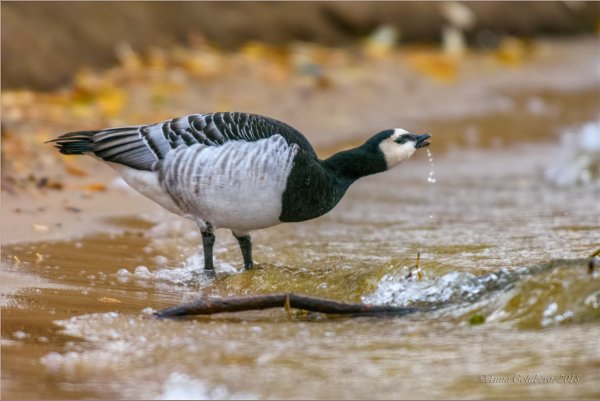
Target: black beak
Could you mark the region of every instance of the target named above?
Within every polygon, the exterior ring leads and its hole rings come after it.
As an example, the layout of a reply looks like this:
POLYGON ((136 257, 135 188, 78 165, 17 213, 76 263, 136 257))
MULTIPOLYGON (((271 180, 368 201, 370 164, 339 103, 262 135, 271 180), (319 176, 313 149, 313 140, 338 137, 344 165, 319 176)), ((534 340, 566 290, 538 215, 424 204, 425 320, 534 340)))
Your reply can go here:
POLYGON ((426 147, 430 145, 430 141, 427 139, 431 138, 431 135, 427 134, 424 134, 420 135, 416 135, 415 138, 416 139, 415 144, 415 148, 419 148, 426 147))

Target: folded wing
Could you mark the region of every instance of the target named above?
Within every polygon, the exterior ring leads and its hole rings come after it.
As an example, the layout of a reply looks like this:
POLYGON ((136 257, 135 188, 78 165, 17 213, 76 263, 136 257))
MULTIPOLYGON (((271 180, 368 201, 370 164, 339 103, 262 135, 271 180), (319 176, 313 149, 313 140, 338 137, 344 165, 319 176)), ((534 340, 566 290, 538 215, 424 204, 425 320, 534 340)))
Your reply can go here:
POLYGON ((317 158, 315 151, 305 137, 298 131, 285 123, 259 115, 235 112, 222 112, 207 114, 195 114, 150 125, 121 127, 95 131, 79 131, 65 134, 52 141, 62 154, 81 154, 90 153, 106 161, 120 164, 139 170, 153 171, 156 162, 165 158, 169 152, 181 146, 188 147, 197 144, 203 144, 207 146, 218 146, 231 141, 241 141, 252 142, 279 134, 290 144, 296 144, 312 157, 317 158))

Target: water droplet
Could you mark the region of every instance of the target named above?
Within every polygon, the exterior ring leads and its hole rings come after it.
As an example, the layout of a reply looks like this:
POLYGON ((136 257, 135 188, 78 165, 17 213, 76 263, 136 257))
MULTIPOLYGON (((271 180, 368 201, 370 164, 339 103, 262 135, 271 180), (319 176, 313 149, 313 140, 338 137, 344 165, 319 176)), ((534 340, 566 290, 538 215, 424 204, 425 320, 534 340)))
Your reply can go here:
POLYGON ((433 159, 431 151, 430 152, 429 148, 426 149, 428 158, 430 165, 430 171, 427 180, 430 183, 436 183, 437 179, 435 177, 435 168, 433 159))

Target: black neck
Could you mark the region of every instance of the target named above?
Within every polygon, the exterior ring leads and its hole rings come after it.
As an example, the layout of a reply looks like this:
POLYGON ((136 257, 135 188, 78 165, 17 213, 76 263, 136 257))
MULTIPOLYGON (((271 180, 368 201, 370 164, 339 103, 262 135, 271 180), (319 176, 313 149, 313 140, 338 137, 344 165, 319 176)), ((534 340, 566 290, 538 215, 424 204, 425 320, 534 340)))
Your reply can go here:
POLYGON ((322 165, 340 179, 351 183, 362 177, 385 171, 387 166, 383 155, 377 146, 367 142, 361 146, 334 154, 329 158, 322 161, 322 165))
POLYGON ((323 161, 318 161, 311 155, 301 152, 296 158, 291 172, 288 178, 287 186, 283 196, 280 220, 284 222, 292 222, 303 221, 318 217, 328 212, 340 201, 351 184, 361 177, 384 171, 388 168, 376 142, 368 142, 359 147, 340 152, 323 161))

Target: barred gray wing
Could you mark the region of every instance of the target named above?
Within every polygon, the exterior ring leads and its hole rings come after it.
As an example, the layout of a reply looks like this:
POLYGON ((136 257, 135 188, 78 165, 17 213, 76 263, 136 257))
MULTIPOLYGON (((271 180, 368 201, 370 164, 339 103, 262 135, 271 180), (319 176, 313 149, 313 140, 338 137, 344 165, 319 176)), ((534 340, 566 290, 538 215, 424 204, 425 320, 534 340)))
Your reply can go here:
POLYGON ((237 112, 221 112, 206 114, 194 114, 161 122, 156 124, 114 128, 96 131, 79 131, 65 134, 54 140, 60 152, 66 154, 92 153, 106 161, 122 164, 137 169, 151 171, 156 162, 165 158, 170 151, 181 146, 189 147, 195 144, 203 144, 207 146, 219 146, 230 141, 241 141, 252 142, 279 134, 290 144, 296 144, 311 157, 317 158, 316 153, 308 141, 299 131, 280 121, 260 115, 237 112))

